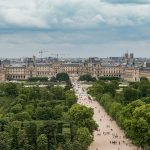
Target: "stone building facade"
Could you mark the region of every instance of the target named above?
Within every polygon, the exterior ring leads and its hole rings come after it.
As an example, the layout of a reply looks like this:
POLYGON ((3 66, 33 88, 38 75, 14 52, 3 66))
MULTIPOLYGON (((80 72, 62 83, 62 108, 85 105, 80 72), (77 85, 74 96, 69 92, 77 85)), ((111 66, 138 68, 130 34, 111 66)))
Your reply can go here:
POLYGON ((140 68, 139 71, 139 78, 143 77, 147 77, 150 81, 150 68, 140 68))
POLYGON ((140 74, 139 76, 140 72, 139 68, 131 67, 124 67, 122 77, 125 81, 139 81, 140 79, 140 74))
POLYGON ((31 59, 30 59, 27 64, 19 65, 18 66, 12 65, 1 65, 0 70, 0 81, 5 81, 10 79, 15 80, 25 80, 29 78, 30 77, 46 77, 50 78, 58 73, 65 72, 71 75, 72 74, 76 74, 81 75, 86 74, 90 74, 94 77, 99 77, 103 76, 108 77, 119 77, 127 81, 139 81, 141 77, 146 76, 149 80, 150 78, 150 69, 148 68, 140 68, 124 66, 117 64, 106 64, 102 63, 99 61, 91 61, 83 63, 67 63, 56 61, 58 62, 46 63, 36 63, 31 59))

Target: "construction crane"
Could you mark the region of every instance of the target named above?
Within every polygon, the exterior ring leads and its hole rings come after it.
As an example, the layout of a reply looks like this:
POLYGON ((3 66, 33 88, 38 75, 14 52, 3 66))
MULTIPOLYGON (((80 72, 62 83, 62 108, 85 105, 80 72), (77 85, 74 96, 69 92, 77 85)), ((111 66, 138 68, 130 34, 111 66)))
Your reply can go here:
POLYGON ((39 50, 39 53, 41 57, 41 63, 42 61, 44 52, 45 53, 49 51, 45 51, 41 50, 40 52, 39 50))

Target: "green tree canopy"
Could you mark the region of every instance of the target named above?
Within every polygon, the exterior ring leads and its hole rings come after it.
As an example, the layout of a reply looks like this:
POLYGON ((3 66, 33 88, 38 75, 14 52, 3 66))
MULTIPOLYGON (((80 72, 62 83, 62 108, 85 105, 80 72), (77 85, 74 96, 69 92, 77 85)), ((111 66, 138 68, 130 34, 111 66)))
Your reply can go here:
POLYGON ((79 80, 82 81, 88 81, 86 82, 92 81, 96 81, 96 78, 93 78, 90 74, 86 74, 81 76, 80 76, 79 80))
POLYGON ((42 135, 38 136, 37 141, 37 150, 48 150, 48 140, 45 134, 40 134, 42 135))
POLYGON ((18 95, 18 89, 16 84, 12 83, 9 83, 5 84, 5 86, 4 91, 7 96, 13 97, 17 97, 18 95))
POLYGON ((70 107, 74 104, 75 104, 76 100, 77 102, 77 97, 75 95, 74 91, 68 90, 70 91, 66 91, 65 93, 66 101, 66 105, 70 107))
POLYGON ((136 100, 140 98, 140 93, 141 95, 140 91, 133 88, 127 87, 129 88, 125 88, 123 92, 124 92, 124 102, 127 103, 132 102, 130 101, 136 100))
POLYGON ((141 76, 140 81, 144 81, 149 82, 149 79, 146 77, 142 77, 141 76))
POLYGON ((48 77, 29 77, 28 80, 28 82, 38 82, 36 81, 43 82, 47 82, 48 81, 48 77))
POLYGON ((90 145, 93 140, 93 137, 90 133, 88 129, 89 128, 84 128, 86 127, 82 128, 79 128, 77 131, 77 138, 76 136, 78 142, 79 140, 79 143, 83 143, 82 144, 81 148, 82 146, 82 150, 87 150, 89 145, 90 145))
POLYGON ((65 99, 65 93, 63 88, 59 86, 54 86, 56 87, 52 87, 51 90, 53 94, 53 98, 57 100, 61 100, 65 99))
POLYGON ((90 108, 88 108, 84 106, 82 106, 78 104, 74 104, 70 109, 68 113, 69 115, 70 121, 78 127, 87 127, 92 134, 93 130, 97 129, 97 125, 95 121, 94 121, 92 117, 93 117, 93 113, 94 114, 92 109, 90 108))
POLYGON ((56 76, 56 80, 61 82, 62 81, 68 81, 69 79, 69 75, 66 73, 58 73, 56 76))

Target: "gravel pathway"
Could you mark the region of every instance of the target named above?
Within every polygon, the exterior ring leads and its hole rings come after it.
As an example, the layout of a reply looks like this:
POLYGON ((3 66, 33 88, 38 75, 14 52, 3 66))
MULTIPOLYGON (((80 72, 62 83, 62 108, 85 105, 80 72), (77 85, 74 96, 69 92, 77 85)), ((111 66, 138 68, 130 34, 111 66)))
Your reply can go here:
POLYGON ((98 131, 95 131, 94 134, 94 140, 92 144, 90 145, 89 150, 139 150, 139 148, 138 148, 131 143, 125 136, 124 133, 118 126, 110 117, 105 111, 101 105, 96 101, 92 100, 93 99, 88 97, 91 97, 87 94, 86 89, 82 89, 84 88, 75 78, 71 78, 74 88, 75 91, 78 98, 78 103, 85 106, 92 108, 93 108, 94 112, 94 116, 93 117, 96 122, 98 125, 99 126, 98 131))

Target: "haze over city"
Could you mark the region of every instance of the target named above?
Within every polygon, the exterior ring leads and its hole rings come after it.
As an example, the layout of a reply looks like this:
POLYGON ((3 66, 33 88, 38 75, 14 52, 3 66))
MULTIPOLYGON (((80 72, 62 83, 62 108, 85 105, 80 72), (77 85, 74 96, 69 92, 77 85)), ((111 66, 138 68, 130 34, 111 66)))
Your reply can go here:
MULTIPOLYGON (((82 57, 97 56, 101 57, 116 56, 120 56, 127 51, 135 53, 135 57, 149 57, 150 53, 149 49, 150 45, 150 0, 110 0, 62 0, 64 1, 56 0, 28 0, 24 1, 16 0, 6 0, 4 1, 0 0, 0 49, 1 57, 22 57, 35 55, 41 49, 49 51, 49 53, 57 52, 66 53, 66 57, 82 57)), ((45 56, 49 55, 48 52, 45 56)))

